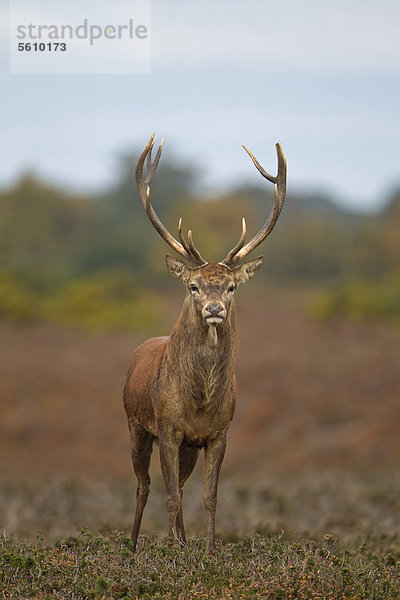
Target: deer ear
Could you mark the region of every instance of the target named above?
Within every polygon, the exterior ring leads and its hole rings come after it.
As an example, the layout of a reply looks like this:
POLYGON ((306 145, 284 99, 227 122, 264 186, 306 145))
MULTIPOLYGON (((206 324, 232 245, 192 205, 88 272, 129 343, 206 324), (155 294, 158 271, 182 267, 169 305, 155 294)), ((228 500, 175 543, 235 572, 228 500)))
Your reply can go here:
POLYGON ((178 279, 182 280, 185 284, 189 281, 191 274, 191 269, 184 263, 180 260, 167 253, 166 256, 166 261, 167 267, 171 274, 178 279))
POLYGON ((253 277, 257 273, 261 266, 263 257, 261 255, 260 257, 244 263, 238 266, 233 269, 234 273, 235 280, 237 284, 244 283, 249 279, 253 277))

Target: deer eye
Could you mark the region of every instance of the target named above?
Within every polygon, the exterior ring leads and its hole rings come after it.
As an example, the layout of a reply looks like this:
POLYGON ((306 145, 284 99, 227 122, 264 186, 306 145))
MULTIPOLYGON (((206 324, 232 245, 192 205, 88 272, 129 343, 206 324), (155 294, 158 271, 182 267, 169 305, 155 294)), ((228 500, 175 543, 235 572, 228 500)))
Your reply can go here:
POLYGON ((233 293, 235 289, 235 285, 231 285, 228 289, 228 292, 233 293))
POLYGON ((193 292, 197 292, 199 291, 196 285, 195 284, 191 284, 190 286, 190 290, 193 292))

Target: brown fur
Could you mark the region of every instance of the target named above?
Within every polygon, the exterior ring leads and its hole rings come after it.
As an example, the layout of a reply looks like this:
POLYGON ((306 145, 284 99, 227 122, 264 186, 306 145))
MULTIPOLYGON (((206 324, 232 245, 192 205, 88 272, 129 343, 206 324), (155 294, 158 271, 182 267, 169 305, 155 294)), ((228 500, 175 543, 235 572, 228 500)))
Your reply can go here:
POLYGON ((136 511, 132 537, 135 549, 143 511, 149 491, 148 471, 153 440, 159 438, 161 465, 166 487, 170 540, 185 541, 181 502, 183 485, 195 466, 201 448, 205 448, 204 503, 207 519, 207 552, 215 553, 215 513, 218 478, 226 443, 226 433, 234 413, 236 398, 236 382, 234 372, 238 343, 235 305, 232 288, 252 277, 261 266, 261 257, 232 269, 224 265, 211 262, 201 267, 189 268, 179 260, 167 255, 167 265, 172 274, 186 283, 187 293, 180 315, 169 337, 154 338, 147 341, 135 350, 127 377, 123 397, 131 435, 131 452, 133 464, 138 480, 136 511), (210 305, 220 307, 221 323, 208 324, 210 305))

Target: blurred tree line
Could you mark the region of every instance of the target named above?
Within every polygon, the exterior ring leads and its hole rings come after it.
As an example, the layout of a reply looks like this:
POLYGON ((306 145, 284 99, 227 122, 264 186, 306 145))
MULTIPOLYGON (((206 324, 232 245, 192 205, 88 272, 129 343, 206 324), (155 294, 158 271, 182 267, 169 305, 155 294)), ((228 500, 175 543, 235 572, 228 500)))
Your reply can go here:
MULTIPOLYGON (((157 324, 158 304, 162 290, 172 284, 162 258, 168 249, 149 223, 136 192, 134 177, 135 156, 122 156, 117 183, 103 193, 91 196, 74 194, 49 185, 29 173, 25 174, 10 188, 0 191, 0 317, 15 321, 35 319, 97 327, 148 329, 157 324)), ((400 237, 398 233, 400 222, 400 190, 394 193, 381 213, 373 216, 358 215, 342 210, 325 195, 301 196, 290 190, 276 230, 259 251, 266 256, 259 280, 282 286, 323 286, 326 290, 316 301, 314 314, 320 317, 342 314, 357 316, 383 315, 400 319, 400 237)), ((220 261, 239 238, 241 216, 246 216, 249 238, 260 228, 273 204, 273 186, 268 183, 232 189, 216 198, 203 198, 198 193, 198 173, 193 166, 162 159, 152 185, 152 202, 160 218, 176 237, 178 217, 183 216, 183 230, 192 229, 196 245, 207 259, 220 261)))

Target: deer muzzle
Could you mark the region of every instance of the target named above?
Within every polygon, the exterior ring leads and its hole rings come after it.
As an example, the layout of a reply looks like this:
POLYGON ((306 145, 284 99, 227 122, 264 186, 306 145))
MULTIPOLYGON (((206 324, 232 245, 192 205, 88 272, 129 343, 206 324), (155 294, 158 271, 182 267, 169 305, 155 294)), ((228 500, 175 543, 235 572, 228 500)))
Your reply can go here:
POLYGON ((203 312, 203 317, 206 321, 208 325, 217 325, 221 323, 226 316, 226 311, 225 307, 221 304, 207 304, 203 309, 202 314, 203 312))

